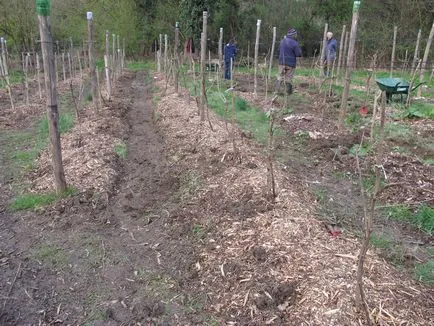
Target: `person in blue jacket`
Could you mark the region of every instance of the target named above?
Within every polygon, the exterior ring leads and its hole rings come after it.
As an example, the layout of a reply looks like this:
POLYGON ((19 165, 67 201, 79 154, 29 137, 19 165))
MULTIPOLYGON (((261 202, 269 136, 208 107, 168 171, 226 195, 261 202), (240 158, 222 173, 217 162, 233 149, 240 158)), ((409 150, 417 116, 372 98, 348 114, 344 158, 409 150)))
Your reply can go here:
POLYGON ((299 44, 296 40, 297 35, 297 31, 293 28, 289 28, 287 33, 280 43, 279 52, 279 74, 275 90, 275 95, 279 92, 282 82, 286 86, 286 90, 288 94, 292 94, 292 81, 297 63, 297 58, 302 56, 301 48, 299 44))
POLYGON ((334 62, 336 58, 337 48, 337 40, 333 37, 333 33, 328 31, 326 35, 327 39, 327 43, 325 56, 324 61, 324 75, 326 76, 330 76, 330 73, 332 68, 333 62, 334 62))
POLYGON ((232 62, 232 66, 235 59, 237 53, 237 49, 236 45, 235 38, 233 38, 225 45, 224 49, 224 53, 225 71, 225 79, 230 81, 231 77, 231 60, 232 62))

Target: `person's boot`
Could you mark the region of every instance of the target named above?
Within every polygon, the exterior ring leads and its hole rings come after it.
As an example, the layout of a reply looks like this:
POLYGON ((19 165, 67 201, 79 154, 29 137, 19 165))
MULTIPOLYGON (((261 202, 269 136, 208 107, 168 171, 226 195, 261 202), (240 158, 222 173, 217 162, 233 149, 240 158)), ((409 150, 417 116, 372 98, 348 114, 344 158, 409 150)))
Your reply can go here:
POLYGON ((291 83, 287 83, 286 88, 287 94, 290 95, 293 93, 293 87, 291 83))

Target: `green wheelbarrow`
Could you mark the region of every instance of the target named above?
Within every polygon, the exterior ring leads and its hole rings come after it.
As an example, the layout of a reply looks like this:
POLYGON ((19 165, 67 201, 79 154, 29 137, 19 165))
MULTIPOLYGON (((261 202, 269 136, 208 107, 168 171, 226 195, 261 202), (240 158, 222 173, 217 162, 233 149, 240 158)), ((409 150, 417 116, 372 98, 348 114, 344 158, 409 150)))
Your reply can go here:
POLYGON ((386 92, 387 103, 391 101, 393 94, 401 94, 401 102, 404 94, 408 96, 409 92, 413 92, 415 90, 421 85, 425 83, 425 82, 420 83, 410 89, 410 83, 403 79, 399 78, 377 78, 376 82, 381 90, 386 92))

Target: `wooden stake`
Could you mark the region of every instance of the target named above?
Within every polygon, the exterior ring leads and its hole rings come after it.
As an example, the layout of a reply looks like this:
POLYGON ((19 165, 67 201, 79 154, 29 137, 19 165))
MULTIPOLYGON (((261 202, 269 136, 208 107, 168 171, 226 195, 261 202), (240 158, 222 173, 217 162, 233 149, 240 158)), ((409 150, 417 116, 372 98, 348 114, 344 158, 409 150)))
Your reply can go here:
POLYGON ((346 31, 345 35, 344 46, 344 52, 342 54, 342 67, 345 71, 346 69, 348 53, 348 47, 350 31, 346 31))
POLYGON ((121 58, 120 41, 120 35, 117 35, 117 62, 118 78, 121 74, 121 58))
POLYGON ((111 91, 112 93, 111 87, 110 68, 110 64, 109 60, 110 52, 109 35, 109 32, 107 29, 105 36, 105 48, 104 63, 105 67, 106 83, 108 100, 109 102, 111 98, 111 91))
POLYGON ((29 58, 30 54, 28 53, 26 53, 24 57, 24 81, 25 89, 26 101, 26 105, 29 106, 29 89, 28 76, 29 62, 29 58))
POLYGON ((62 52, 62 65, 63 77, 63 81, 66 81, 66 74, 65 59, 65 54, 66 53, 62 52))
POLYGON ((407 96, 406 105, 408 107, 410 106, 411 102, 411 90, 413 87, 417 71, 419 70, 421 63, 421 61, 423 60, 419 59, 416 67, 413 72, 409 87, 409 91, 407 96))
POLYGON ((164 36, 164 70, 166 77, 167 79, 168 77, 169 70, 168 57, 168 36, 166 33, 164 36))
POLYGON ((161 61, 162 53, 161 55, 162 47, 162 34, 159 34, 159 45, 158 50, 156 47, 157 55, 157 72, 161 72, 161 61))
POLYGON ((36 51, 36 66, 37 76, 38 90, 39 98, 42 99, 41 83, 40 76, 40 64, 39 55, 36 51))
POLYGON ((397 26, 394 26, 393 42, 392 53, 391 60, 390 73, 390 77, 392 77, 393 73, 395 57, 396 46, 397 30, 397 26))
POLYGON ((223 52, 223 28, 220 28, 219 40, 218 47, 219 47, 218 50, 219 70, 219 74, 222 70, 223 71, 225 70, 220 68, 223 67, 224 63, 223 52))
POLYGON ((247 54, 247 67, 249 71, 250 68, 250 41, 248 41, 247 54))
POLYGON ((87 15, 88 27, 88 45, 90 73, 91 89, 93 104, 95 112, 99 110, 99 100, 98 102, 99 97, 97 85, 96 66, 94 55, 94 47, 93 24, 93 13, 88 11, 87 15))
POLYGON ((273 27, 273 34, 272 45, 270 57, 269 64, 268 79, 271 79, 271 74, 274 58, 275 45, 277 33, 277 31, 276 27, 273 27))
POLYGON ((326 58, 327 40, 328 24, 326 23, 324 28, 322 44, 322 48, 320 62, 320 76, 325 76, 324 67, 324 62, 326 58))
POLYGON ((8 76, 8 67, 6 51, 6 41, 2 36, 0 40, 1 46, 1 52, 3 64, 3 70, 4 76, 8 76))
POLYGON ((74 60, 73 45, 73 41, 71 36, 70 39, 70 46, 69 53, 71 68, 70 72, 72 73, 71 77, 75 77, 75 64, 74 60))
POLYGON ((343 48, 345 37, 346 29, 346 25, 343 25, 341 36, 340 43, 338 47, 338 57, 337 74, 336 72, 337 77, 339 77, 342 64, 342 59, 345 55, 344 49, 343 48))
POLYGON ((59 80, 59 71, 58 73, 59 67, 59 62, 58 64, 59 56, 59 41, 56 41, 56 50, 54 56, 55 54, 55 68, 56 78, 56 82, 60 81, 59 80))
POLYGON ((123 38, 122 41, 121 58, 121 67, 122 73, 124 72, 125 64, 125 38, 123 38))
POLYGON ((51 28, 48 17, 49 13, 48 9, 48 14, 39 12, 38 16, 41 42, 45 79, 47 99, 47 112, 49 124, 49 131, 52 155, 52 161, 57 192, 61 192, 65 191, 67 186, 63 167, 60 136, 59 129, 59 119, 57 99, 57 90, 53 46, 51 32, 51 28))
POLYGON ((421 37, 421 29, 419 29, 417 37, 416 45, 414 55, 412 64, 411 68, 412 72, 415 68, 417 62, 419 58, 419 49, 421 37))
POLYGON ((70 78, 74 77, 72 75, 72 69, 71 56, 69 52, 67 54, 68 61, 69 77, 70 78))
POLYGON ((203 11, 203 22, 201 42, 201 64, 200 62, 201 68, 201 92, 200 97, 201 111, 201 116, 200 114, 201 122, 205 120, 206 95, 205 70, 206 51, 207 31, 207 23, 208 13, 207 11, 203 11))
POLYGON ((353 13, 351 31, 349 43, 348 48, 348 53, 346 69, 345 74, 345 83, 343 92, 339 117, 339 129, 342 130, 344 125, 345 116, 346 116, 347 105, 350 87, 351 81, 351 74, 354 64, 354 52, 357 33, 357 29, 359 14, 360 1, 355 0, 353 6, 353 13))
POLYGON ((255 50, 254 69, 254 95, 257 96, 257 78, 258 62, 259 42, 260 38, 260 34, 261 20, 258 19, 257 22, 256 40, 255 43, 255 50))
POLYGON ((111 62, 112 66, 112 81, 114 82, 116 79, 116 73, 117 75, 116 66, 116 60, 117 62, 116 55, 116 49, 115 51, 116 45, 116 35, 114 34, 112 34, 112 58, 111 62))
MULTIPOLYGON (((434 35, 434 21, 432 25, 432 26, 427 42, 423 58, 422 62, 421 67, 419 82, 422 83, 424 82, 424 75, 429 54, 431 45, 434 35)), ((422 87, 421 85, 418 89, 417 96, 417 97, 421 97, 422 87)))
POLYGON ((174 79, 175 87, 175 93, 179 94, 179 56, 178 52, 179 44, 179 22, 176 22, 175 27, 175 31, 174 50, 174 55, 175 65, 174 69, 175 73, 175 81, 174 79))
POLYGON ((83 73, 82 69, 81 56, 79 51, 77 51, 78 62, 79 66, 80 77, 83 82, 83 73))

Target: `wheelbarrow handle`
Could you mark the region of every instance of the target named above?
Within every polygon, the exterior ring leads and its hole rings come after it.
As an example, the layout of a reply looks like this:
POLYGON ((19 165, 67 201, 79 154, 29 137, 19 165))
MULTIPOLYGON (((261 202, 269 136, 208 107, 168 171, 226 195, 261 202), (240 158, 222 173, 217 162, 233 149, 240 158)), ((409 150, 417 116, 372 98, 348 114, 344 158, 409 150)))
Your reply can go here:
POLYGON ((415 86, 411 89, 412 92, 417 89, 417 88, 423 84, 426 84, 426 81, 422 81, 424 82, 421 82, 415 86))

